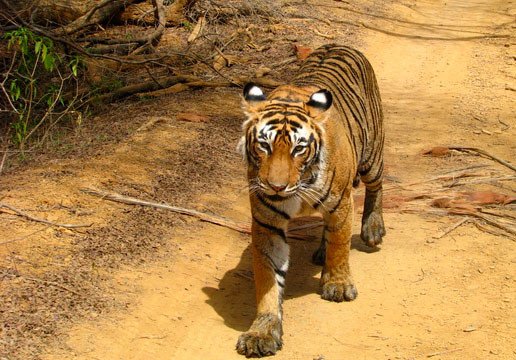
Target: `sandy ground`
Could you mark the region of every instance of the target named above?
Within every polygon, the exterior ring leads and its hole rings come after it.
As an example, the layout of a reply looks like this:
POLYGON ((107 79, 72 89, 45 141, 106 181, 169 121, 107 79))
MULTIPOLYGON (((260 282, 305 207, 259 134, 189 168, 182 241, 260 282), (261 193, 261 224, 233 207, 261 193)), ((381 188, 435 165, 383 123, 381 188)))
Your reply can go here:
MULTIPOLYGON (((70 231, 23 222, 13 216, 0 223, 1 238, 11 239, 37 231, 30 238, 0 246, 0 255, 19 260, 15 267, 21 272, 38 263, 33 273, 44 272, 56 261, 61 265, 74 261, 67 253, 83 238, 129 238, 137 242, 146 237, 157 239, 155 259, 124 263, 125 246, 119 258, 108 257, 106 261, 119 261, 120 266, 92 268, 103 278, 98 287, 115 306, 100 312, 91 311, 72 323, 63 322, 52 341, 48 340, 41 358, 49 359, 241 359, 234 349, 239 333, 246 330, 253 320, 255 305, 248 235, 161 211, 143 210, 87 196, 78 190, 84 186, 108 189, 143 198, 214 211, 236 221, 247 222, 249 217, 244 169, 233 149, 238 139, 241 116, 238 90, 203 91, 193 98, 177 96, 159 100, 172 103, 159 113, 152 112, 153 103, 136 106, 145 125, 121 143, 103 150, 102 154, 81 160, 59 160, 1 178, 0 199, 23 209, 32 209, 56 222, 95 223, 92 230, 70 231), (209 122, 194 124, 175 121, 177 112, 194 111, 208 116, 209 122), (180 159, 196 159, 188 165, 180 159), (50 247, 57 253, 49 257, 50 247)), ((292 239, 292 266, 287 276, 286 299, 284 303, 284 346, 276 359, 512 359, 516 357, 515 305, 515 244, 508 236, 490 234, 469 222, 441 237, 436 237, 462 218, 430 215, 428 203, 422 202, 400 209, 393 196, 386 201, 385 220, 388 232, 380 251, 369 251, 354 234, 350 264, 360 296, 353 303, 330 303, 320 299, 318 284, 320 268, 310 263, 311 254, 318 244, 308 233, 304 240, 292 239)), ((348 7, 346 2, 318 1, 313 10, 321 17, 358 20, 367 26, 357 29, 354 41, 375 67, 383 99, 386 129, 387 194, 397 193, 397 186, 418 182, 459 169, 481 165, 480 171, 493 177, 515 175, 512 171, 487 159, 460 153, 444 158, 422 157, 421 150, 440 145, 476 146, 513 163, 516 158, 514 99, 516 76, 514 64, 514 33, 516 4, 501 0, 467 1, 428 1, 389 2, 382 10, 371 11, 368 5, 348 7)), ((488 185, 467 185, 459 190, 488 189, 514 196, 514 181, 488 185)), ((318 27, 335 37, 334 42, 346 42, 348 38, 339 29, 339 24, 318 27)), ((437 180, 414 187, 422 195, 436 185, 437 180)), ((330 40, 316 35, 308 46, 313 48, 330 40)), ((105 260, 98 244, 90 257, 105 260)), ((354 233, 359 234, 359 208, 354 233)), ((4 358, 15 358, 17 354, 7 353, 4 358)))

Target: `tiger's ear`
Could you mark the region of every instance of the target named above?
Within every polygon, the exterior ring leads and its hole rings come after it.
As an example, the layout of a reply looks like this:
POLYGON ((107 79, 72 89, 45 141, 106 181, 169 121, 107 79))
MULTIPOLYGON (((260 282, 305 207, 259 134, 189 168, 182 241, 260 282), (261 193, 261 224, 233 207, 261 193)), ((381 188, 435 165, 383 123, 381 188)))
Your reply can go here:
POLYGON ((266 99, 266 96, 263 91, 260 87, 253 83, 249 83, 244 86, 243 92, 243 99, 244 97, 243 106, 245 111, 249 113, 257 112, 261 107, 264 103, 266 99))
POLYGON ((331 107, 333 99, 331 94, 328 90, 322 89, 312 94, 309 100, 306 104, 307 109, 309 114, 314 117, 318 117, 331 107))
POLYGON ((243 91, 243 95, 245 100, 249 102, 258 101, 262 101, 266 100, 266 97, 262 89, 253 83, 247 83, 244 88, 243 91))

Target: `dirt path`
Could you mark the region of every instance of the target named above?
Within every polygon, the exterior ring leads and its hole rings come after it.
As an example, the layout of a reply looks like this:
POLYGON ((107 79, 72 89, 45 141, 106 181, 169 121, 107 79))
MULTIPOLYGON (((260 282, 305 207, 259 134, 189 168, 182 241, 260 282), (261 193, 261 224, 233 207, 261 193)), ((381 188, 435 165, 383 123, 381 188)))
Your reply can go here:
MULTIPOLYGON (((197 100, 186 99, 147 121, 147 126, 111 151, 82 163, 58 162, 46 170, 38 169, 4 178, 1 198, 27 208, 36 201, 50 207, 59 199, 63 205, 93 211, 82 218, 102 223, 107 228, 122 227, 120 235, 138 239, 151 234, 172 246, 165 257, 136 266, 124 263, 109 279, 110 296, 128 307, 87 317, 60 335, 42 358, 49 359, 241 359, 234 349, 237 336, 251 324, 255 308, 249 248, 250 237, 219 227, 201 224, 190 219, 170 220, 173 215, 151 211, 125 213, 127 207, 76 194, 78 188, 88 185, 110 188, 142 197, 186 204, 202 204, 238 221, 248 221, 249 213, 243 168, 233 153, 218 162, 204 158, 190 166, 190 178, 174 179, 170 158, 226 146, 231 153, 238 137, 240 116, 238 95, 234 90, 214 94, 218 98, 202 108, 217 132, 222 128, 215 121, 228 118, 233 128, 206 147, 189 149, 189 141, 214 134, 206 124, 181 124, 174 121, 175 112, 190 110, 197 100), (195 198, 166 191, 174 185, 197 187, 195 198), (222 179, 203 185, 205 171, 222 179), (62 174, 62 178, 45 179, 50 172, 62 174), (150 224, 143 227, 135 216, 150 224), (30 199, 22 194, 38 194, 30 199)), ((516 355, 515 306, 515 243, 506 237, 491 235, 468 223, 439 239, 433 237, 460 219, 398 212, 395 208, 386 210, 385 220, 388 230, 381 251, 369 252, 354 235, 351 266, 360 296, 354 302, 338 304, 323 301, 318 294, 319 269, 308 261, 318 241, 292 240, 292 266, 287 276, 283 349, 277 359, 513 359, 516 355)), ((356 18, 368 26, 357 30, 357 41, 376 69, 386 113, 388 185, 412 183, 471 165, 487 164, 492 174, 514 175, 507 169, 475 156, 457 155, 447 158, 421 157, 420 150, 438 145, 455 144, 481 147, 513 163, 516 158, 514 100, 516 73, 514 66, 514 38, 492 37, 513 32, 516 6, 502 0, 469 1, 464 0, 392 2, 380 12, 369 11, 367 6, 348 8, 345 2, 319 1, 318 15, 342 19, 356 18)), ((11 223, 0 225, 0 230, 13 238, 11 223)), ((348 39, 334 26, 335 42, 348 39)), ((55 220, 62 220, 66 210, 54 211, 55 220)), ((316 36, 310 48, 328 41, 316 36)), ((501 191, 514 195, 514 186, 507 185, 501 191)), ((23 245, 8 250, 23 253, 23 245)), ((57 242, 56 232, 44 229, 57 242)), ((199 98, 212 95, 211 91, 204 91, 199 98)), ((354 234, 360 233, 357 219, 354 234)), ((101 239, 102 231, 92 233, 101 239)))

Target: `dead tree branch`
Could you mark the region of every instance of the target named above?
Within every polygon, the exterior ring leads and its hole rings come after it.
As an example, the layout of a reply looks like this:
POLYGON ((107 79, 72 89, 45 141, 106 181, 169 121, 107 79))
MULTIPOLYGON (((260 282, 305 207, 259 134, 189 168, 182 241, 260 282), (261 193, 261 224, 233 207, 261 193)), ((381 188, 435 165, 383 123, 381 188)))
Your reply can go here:
POLYGON ((516 167, 515 167, 506 161, 495 156, 482 149, 474 147, 454 146, 450 146, 449 149, 452 150, 460 151, 465 152, 474 152, 489 158, 495 161, 516 172, 516 167))
POLYGON ((57 32, 63 35, 70 35, 76 33, 81 30, 89 26, 97 24, 102 22, 114 13, 120 11, 124 7, 128 5, 134 1, 132 0, 104 0, 91 9, 85 14, 75 20, 69 24, 62 27, 57 32))
POLYGON ((104 102, 109 102, 127 97, 139 93, 153 92, 161 89, 165 89, 178 84, 183 84, 189 88, 218 87, 236 87, 241 86, 247 82, 251 81, 259 85, 266 87, 274 87, 279 85, 279 82, 271 79, 263 78, 249 79, 239 78, 228 81, 206 81, 192 75, 177 75, 159 79, 154 78, 143 83, 128 85, 106 94, 102 94, 93 100, 104 102))
POLYGON ((476 212, 466 210, 456 209, 449 209, 447 213, 454 215, 463 215, 475 217, 479 219, 484 221, 490 225, 498 228, 512 235, 511 240, 516 241, 516 230, 515 230, 496 221, 483 214, 476 212))
POLYGON ((2 202, 0 202, 0 209, 4 208, 9 210, 13 212, 17 215, 25 218, 32 221, 43 223, 48 225, 66 228, 71 229, 75 228, 88 227, 92 226, 92 223, 88 224, 66 224, 53 222, 48 220, 32 216, 12 206, 2 202))
POLYGON ((177 213, 194 217, 202 221, 207 222, 234 230, 246 234, 250 234, 251 232, 249 224, 242 223, 238 223, 234 221, 217 215, 213 215, 190 209, 168 205, 169 204, 158 203, 141 200, 136 198, 128 197, 115 193, 98 190, 88 188, 84 188, 80 190, 87 194, 99 197, 106 200, 132 205, 137 205, 150 207, 172 211, 177 213))
POLYGON ((432 237, 435 239, 439 239, 443 237, 462 225, 463 224, 470 221, 471 220, 467 217, 466 217, 455 223, 451 226, 441 232, 441 233, 432 237))

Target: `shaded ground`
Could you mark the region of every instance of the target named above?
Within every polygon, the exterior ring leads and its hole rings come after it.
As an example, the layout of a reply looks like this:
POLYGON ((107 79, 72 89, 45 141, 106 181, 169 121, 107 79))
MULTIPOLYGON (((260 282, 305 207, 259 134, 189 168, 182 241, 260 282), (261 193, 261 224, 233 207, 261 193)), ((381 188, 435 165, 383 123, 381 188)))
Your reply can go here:
MULTIPOLYGON (((473 181, 512 176, 512 171, 485 158, 457 152, 446 158, 422 157, 421 150, 444 144, 475 146, 514 163, 515 155, 514 93, 516 74, 514 67, 514 7, 504 1, 409 1, 388 3, 381 9, 369 2, 316 1, 286 4, 282 22, 270 25, 274 46, 261 56, 279 62, 291 54, 292 42, 314 48, 330 41, 353 44, 363 50, 376 70, 385 107, 387 138, 386 224, 389 231, 381 251, 367 252, 355 234, 350 262, 360 296, 352 303, 336 304, 322 301, 317 293, 320 269, 308 261, 317 244, 317 230, 292 240, 292 267, 287 277, 283 349, 277 359, 345 358, 386 359, 434 358, 439 359, 510 359, 515 357, 514 302, 514 243, 508 236, 489 234, 497 229, 473 220, 437 239, 462 217, 436 215, 428 200, 406 201, 409 196, 489 190, 514 197, 515 180, 447 187, 441 180, 423 182, 430 178, 479 165, 485 165, 468 171, 473 181)), ((90 227, 72 230, 36 224, 5 213, 0 213, 1 318, 0 355, 8 359, 44 358, 49 359, 238 359, 234 346, 239 333, 246 330, 254 317, 254 300, 248 236, 167 212, 112 203, 80 193, 82 187, 97 187, 140 198, 214 212, 245 223, 249 216, 244 169, 233 149, 238 141, 242 117, 238 89, 205 90, 151 100, 121 103, 99 118, 107 127, 129 122, 121 131, 129 134, 118 144, 101 146, 94 156, 52 160, 0 178, 0 200, 39 217, 58 222, 94 224, 90 227), (180 112, 193 112, 209 117, 203 124, 176 120, 180 112)), ((489 208, 510 220, 514 213, 514 204, 489 208)), ((264 60, 259 58, 248 65, 256 69, 264 60)), ((296 67, 295 63, 281 70, 286 74, 296 67)))

